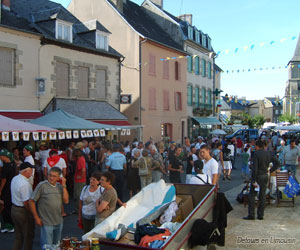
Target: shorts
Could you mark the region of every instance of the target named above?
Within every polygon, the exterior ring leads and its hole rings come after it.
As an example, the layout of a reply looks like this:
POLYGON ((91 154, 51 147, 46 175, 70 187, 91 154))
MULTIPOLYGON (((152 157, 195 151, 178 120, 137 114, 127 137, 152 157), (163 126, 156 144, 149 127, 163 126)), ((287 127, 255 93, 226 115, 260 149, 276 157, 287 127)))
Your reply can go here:
POLYGON ((227 171, 228 170, 232 169, 232 166, 231 161, 224 161, 224 167, 227 171))

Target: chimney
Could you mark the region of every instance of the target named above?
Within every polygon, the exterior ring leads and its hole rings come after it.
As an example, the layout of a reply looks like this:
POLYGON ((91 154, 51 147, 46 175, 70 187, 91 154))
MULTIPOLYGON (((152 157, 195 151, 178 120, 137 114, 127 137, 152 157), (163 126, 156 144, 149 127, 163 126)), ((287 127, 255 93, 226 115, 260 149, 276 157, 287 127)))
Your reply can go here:
POLYGON ((184 14, 182 15, 181 15, 178 17, 180 20, 188 22, 192 27, 192 14, 184 14))
POLYGON ((163 9, 163 0, 149 0, 156 5, 161 9, 163 9))
POLYGON ((2 0, 2 6, 1 7, 6 10, 10 11, 10 0, 2 0))
POLYGON ((123 3, 127 4, 125 3, 128 1, 124 0, 111 0, 111 1, 115 6, 122 14, 123 10, 123 3))

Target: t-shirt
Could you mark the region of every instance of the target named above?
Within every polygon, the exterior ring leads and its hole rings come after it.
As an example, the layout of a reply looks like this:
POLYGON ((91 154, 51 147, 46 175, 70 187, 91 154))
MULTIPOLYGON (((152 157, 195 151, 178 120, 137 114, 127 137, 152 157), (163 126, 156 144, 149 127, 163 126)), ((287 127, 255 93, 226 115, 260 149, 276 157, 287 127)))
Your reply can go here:
POLYGON ((39 151, 35 153, 35 160, 39 160, 40 162, 40 166, 44 166, 44 163, 49 156, 50 149, 46 150, 39 150, 39 151))
POLYGON ((109 209, 107 210, 102 211, 99 215, 99 213, 96 215, 100 218, 106 218, 112 214, 115 211, 117 200, 118 199, 116 190, 112 187, 111 189, 105 190, 101 197, 100 198, 100 202, 103 201, 109 202, 108 203, 109 209))
POLYGON ((207 183, 211 184, 212 182, 210 176, 209 176, 205 174, 197 174, 198 177, 194 176, 190 179, 190 183, 188 184, 207 184, 207 183), (199 179, 200 178, 202 179, 199 179))
POLYGON ((192 174, 193 165, 189 162, 193 161, 193 156, 191 155, 189 155, 187 161, 186 175, 187 174, 192 174))
POLYGON ((104 188, 100 186, 98 187, 96 191, 92 192, 89 191, 90 186, 88 185, 83 188, 80 196, 80 200, 81 200, 83 204, 82 207, 82 212, 83 216, 86 215, 91 216, 95 216, 97 212, 96 211, 96 201, 100 198, 104 191, 104 188))
POLYGON ((244 152, 241 154, 242 162, 244 165, 248 165, 249 158, 249 154, 246 152, 244 152))
POLYGON ((107 166, 109 166, 111 170, 123 170, 124 166, 125 163, 126 165, 126 157, 122 154, 119 152, 114 152, 108 157, 107 166))
MULTIPOLYGON (((172 168, 176 169, 180 169, 180 165, 183 165, 181 161, 179 160, 177 156, 174 155, 170 161, 170 163, 172 166, 172 168)), ((174 171, 170 170, 169 172, 170 178, 180 178, 180 172, 178 171, 174 171)))
MULTIPOLYGON (((44 164, 43 168, 47 168, 47 172, 49 172, 49 171, 52 167, 56 167, 60 168, 63 173, 63 169, 67 168, 65 160, 63 159, 59 156, 57 156, 58 158, 58 162, 53 165, 54 164, 50 164, 54 166, 50 166, 49 164, 49 160, 48 162, 49 157, 44 163, 44 164)), ((62 173, 61 176, 62 178, 62 173)))
POLYGON ((228 148, 231 152, 230 151, 230 156, 234 156, 234 154, 235 148, 233 144, 229 144, 228 147, 228 148))
POLYGON ((47 180, 39 183, 32 194, 31 199, 35 201, 37 204, 38 213, 41 218, 43 225, 49 226, 58 225, 63 222, 62 213, 61 214, 63 195, 63 187, 58 183, 54 186, 50 184, 47 180))
POLYGON ((31 196, 32 192, 32 187, 28 181, 28 179, 24 176, 21 174, 19 174, 12 179, 11 186, 11 190, 12 202, 14 205, 24 207, 24 202, 29 200, 31 196))
POLYGON ((218 162, 213 158, 211 158, 208 162, 203 161, 204 165, 203 169, 203 173, 207 175, 212 179, 210 180, 213 180, 213 176, 214 174, 218 174, 218 162))
POLYGON ((289 146, 286 146, 284 149, 284 155, 285 163, 287 164, 294 165, 298 165, 298 158, 300 155, 300 151, 298 147, 299 146, 295 146, 293 149, 289 146))
POLYGON ((223 160, 226 161, 230 161, 231 150, 228 148, 224 148, 223 151, 223 160))
POLYGON ((11 163, 4 163, 3 166, 1 173, 1 179, 6 179, 6 182, 3 188, 2 193, 2 197, 6 195, 10 195, 11 191, 10 186, 11 186, 11 182, 14 176, 16 176, 16 166, 14 162, 9 162, 11 163))
POLYGON ((85 158, 86 157, 82 156, 80 157, 79 157, 76 163, 76 167, 75 171, 74 180, 75 183, 82 183, 86 182, 86 170, 83 175, 81 173, 81 172, 83 168, 86 169, 86 163, 85 158), (77 177, 77 176, 83 176, 79 179, 77 177))

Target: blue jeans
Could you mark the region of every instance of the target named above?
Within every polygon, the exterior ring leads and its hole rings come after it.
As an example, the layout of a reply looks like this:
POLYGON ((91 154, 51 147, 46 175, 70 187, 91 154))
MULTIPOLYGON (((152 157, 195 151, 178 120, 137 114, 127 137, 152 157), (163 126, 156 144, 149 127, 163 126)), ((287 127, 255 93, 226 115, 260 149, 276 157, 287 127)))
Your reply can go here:
POLYGON ((59 243, 61 239, 61 235, 63 227, 63 223, 60 224, 51 226, 42 225, 40 232, 40 241, 42 249, 45 244, 54 245, 60 244, 59 243))
POLYGON ((246 164, 242 163, 242 173, 248 175, 249 175, 249 168, 248 164, 246 164))
POLYGON ((297 165, 287 164, 285 165, 287 170, 290 172, 292 172, 295 177, 297 165))

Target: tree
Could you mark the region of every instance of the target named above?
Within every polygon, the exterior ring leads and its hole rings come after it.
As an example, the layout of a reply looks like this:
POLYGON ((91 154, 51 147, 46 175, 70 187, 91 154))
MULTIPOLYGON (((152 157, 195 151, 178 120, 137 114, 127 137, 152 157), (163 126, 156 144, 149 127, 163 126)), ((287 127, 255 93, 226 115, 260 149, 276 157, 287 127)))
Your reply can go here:
POLYGON ((266 120, 266 119, 263 115, 259 114, 258 114, 253 117, 254 123, 256 128, 259 128, 263 126, 266 120))
POLYGON ((288 114, 284 114, 280 116, 278 117, 280 118, 278 118, 280 122, 288 122, 292 124, 296 123, 297 122, 297 118, 294 116, 288 114))

